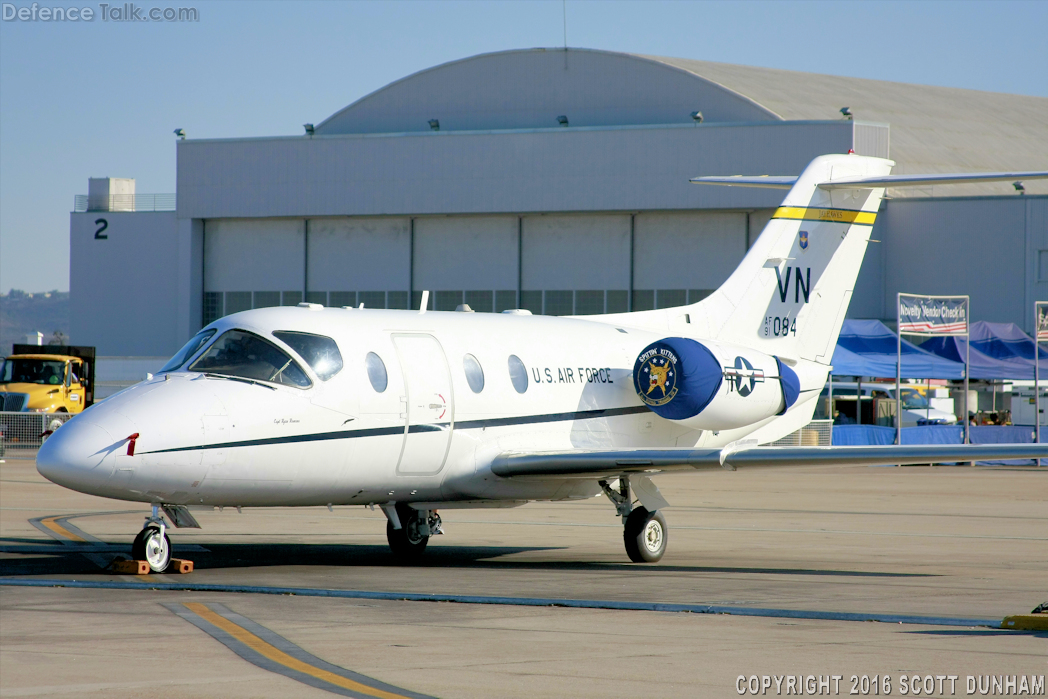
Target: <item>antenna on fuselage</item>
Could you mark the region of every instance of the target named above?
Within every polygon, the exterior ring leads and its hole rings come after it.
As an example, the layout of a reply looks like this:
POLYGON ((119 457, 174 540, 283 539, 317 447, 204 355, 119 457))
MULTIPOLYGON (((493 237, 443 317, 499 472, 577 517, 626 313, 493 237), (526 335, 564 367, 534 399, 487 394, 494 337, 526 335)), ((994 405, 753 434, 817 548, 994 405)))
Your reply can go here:
POLYGON ((430 292, 427 290, 423 290, 422 293, 419 310, 419 314, 424 314, 426 311, 428 305, 429 295, 430 292))

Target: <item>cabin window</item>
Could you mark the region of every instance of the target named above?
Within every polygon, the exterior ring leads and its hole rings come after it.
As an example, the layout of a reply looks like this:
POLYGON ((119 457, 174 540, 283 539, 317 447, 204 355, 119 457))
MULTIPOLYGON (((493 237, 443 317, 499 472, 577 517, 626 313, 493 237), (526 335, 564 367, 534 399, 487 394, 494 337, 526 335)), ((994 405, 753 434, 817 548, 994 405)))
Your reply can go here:
POLYGON ((476 357, 471 354, 466 354, 463 359, 464 370, 469 387, 475 393, 480 393, 484 387, 484 375, 482 367, 476 357))
POLYGON ((338 373, 343 368, 343 361, 336 342, 332 338, 307 333, 288 331, 274 331, 273 335, 288 345, 306 361, 322 381, 326 381, 338 373))
POLYGON ((196 335, 188 342, 162 367, 158 373, 162 373, 175 370, 180 367, 189 359, 215 335, 216 330, 211 329, 202 331, 196 335))
POLYGON ((508 365, 510 377, 513 386, 516 391, 521 394, 526 392, 528 385, 528 380, 527 371, 522 361, 515 355, 510 355, 508 359, 508 365))
POLYGON ((242 330, 230 330, 219 337, 200 358, 189 367, 191 371, 224 375, 274 383, 308 389, 311 384, 310 379, 291 356, 267 340, 242 330))
POLYGON ((365 363, 369 380, 373 388, 376 392, 381 393, 386 390, 388 383, 388 378, 386 368, 382 359, 375 352, 369 352, 366 357, 365 363))

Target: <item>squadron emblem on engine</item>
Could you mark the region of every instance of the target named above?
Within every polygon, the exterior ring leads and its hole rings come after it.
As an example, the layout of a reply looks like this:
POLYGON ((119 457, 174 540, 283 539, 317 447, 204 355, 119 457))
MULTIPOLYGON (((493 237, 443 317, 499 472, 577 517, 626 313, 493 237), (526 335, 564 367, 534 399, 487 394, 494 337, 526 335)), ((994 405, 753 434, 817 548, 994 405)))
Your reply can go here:
POLYGON ((637 375, 637 385, 638 395, 645 404, 652 406, 661 406, 671 401, 677 393, 677 356, 671 351, 665 347, 651 349, 639 358, 641 368, 637 375))

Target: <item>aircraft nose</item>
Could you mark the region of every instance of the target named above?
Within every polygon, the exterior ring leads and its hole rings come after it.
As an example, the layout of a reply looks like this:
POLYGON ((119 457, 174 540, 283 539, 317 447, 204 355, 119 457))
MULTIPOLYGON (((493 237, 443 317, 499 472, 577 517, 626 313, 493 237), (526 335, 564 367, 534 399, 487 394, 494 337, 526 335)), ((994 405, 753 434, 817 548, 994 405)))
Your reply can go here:
POLYGON ((83 419, 87 416, 79 416, 64 425, 48 438, 38 451, 36 463, 38 472, 47 479, 59 485, 82 492, 92 493, 103 487, 112 475, 113 454, 119 453, 127 440, 114 438, 109 432, 96 422, 83 419))

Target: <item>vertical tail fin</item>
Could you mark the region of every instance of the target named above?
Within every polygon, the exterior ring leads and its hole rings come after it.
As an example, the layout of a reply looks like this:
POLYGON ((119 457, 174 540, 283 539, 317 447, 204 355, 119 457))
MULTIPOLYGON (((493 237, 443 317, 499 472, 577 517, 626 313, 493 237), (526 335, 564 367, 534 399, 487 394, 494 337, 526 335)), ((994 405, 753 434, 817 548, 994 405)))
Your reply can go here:
POLYGON ((769 354, 829 363, 851 296, 885 189, 868 186, 820 188, 833 181, 887 175, 894 163, 884 159, 852 155, 826 155, 814 159, 799 177, 737 269, 715 293, 692 307, 705 320, 712 338, 751 346, 769 354))

